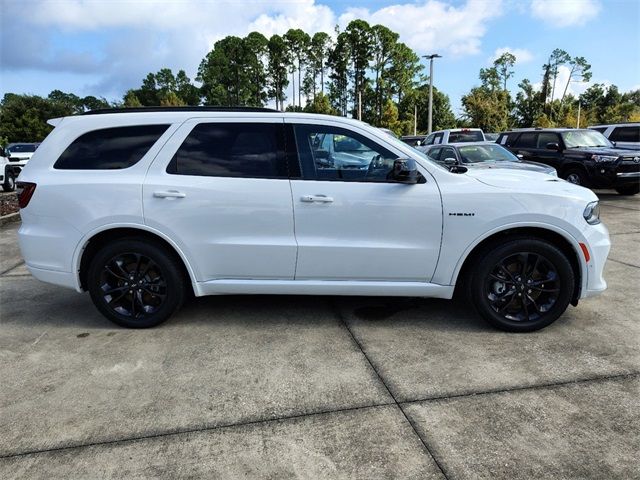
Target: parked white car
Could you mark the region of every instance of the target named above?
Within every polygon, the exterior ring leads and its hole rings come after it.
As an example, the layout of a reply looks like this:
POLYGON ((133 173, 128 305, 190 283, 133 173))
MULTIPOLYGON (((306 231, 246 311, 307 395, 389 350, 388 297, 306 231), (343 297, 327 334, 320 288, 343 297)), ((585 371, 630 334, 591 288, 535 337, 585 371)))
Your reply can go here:
POLYGON ((130 327, 150 327, 163 322, 177 310, 190 290, 197 296, 224 294, 284 294, 452 297, 456 288, 467 293, 480 315, 494 326, 514 332, 540 329, 557 319, 572 302, 601 292, 607 287, 602 275, 610 244, 607 228, 600 222, 597 196, 589 190, 541 173, 512 170, 458 169, 453 173, 404 143, 367 124, 341 117, 250 109, 158 108, 78 115, 52 121, 55 127, 24 169, 18 183, 22 221, 18 240, 29 271, 40 280, 88 292, 99 311, 116 323, 130 327), (343 168, 329 163, 320 140, 329 135, 350 142, 369 161, 366 169, 343 168))
POLYGON ((634 150, 640 150, 640 123, 627 123, 590 126, 587 128, 598 131, 604 135, 608 140, 614 143, 617 148, 620 148, 634 150))
POLYGON ((482 130, 478 128, 458 128, 454 129, 450 129, 435 131, 428 135, 419 145, 424 146, 439 144, 444 144, 470 142, 482 142, 487 141, 482 130))

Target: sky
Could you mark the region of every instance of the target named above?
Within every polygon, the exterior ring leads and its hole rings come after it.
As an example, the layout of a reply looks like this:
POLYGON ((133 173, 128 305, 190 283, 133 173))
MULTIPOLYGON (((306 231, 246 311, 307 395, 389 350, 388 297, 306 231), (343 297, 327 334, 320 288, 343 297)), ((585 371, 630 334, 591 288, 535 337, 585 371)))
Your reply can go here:
MULTIPOLYGON (((195 78, 199 63, 218 40, 228 35, 242 36, 256 30, 267 36, 284 33, 290 28, 300 28, 311 34, 321 30, 333 34, 337 25, 343 29, 352 19, 361 18, 372 24, 381 24, 400 34, 400 39, 420 55, 440 54, 434 65, 434 85, 449 96, 455 111, 459 113, 460 97, 479 83, 478 72, 502 52, 509 51, 516 56, 515 74, 508 86, 515 94, 518 82, 527 77, 536 85, 541 81, 541 68, 554 48, 562 48, 572 56, 584 56, 592 66, 593 77, 589 83, 571 83, 569 91, 577 95, 594 83, 615 84, 623 92, 640 88, 640 0, 235 0, 0 0, 0 95, 11 92, 46 96, 51 90, 57 89, 82 96, 91 95, 119 101, 128 89, 139 87, 146 74, 166 67, 185 70, 190 78, 195 78)), ((568 71, 560 71, 558 81, 564 84, 568 71)))

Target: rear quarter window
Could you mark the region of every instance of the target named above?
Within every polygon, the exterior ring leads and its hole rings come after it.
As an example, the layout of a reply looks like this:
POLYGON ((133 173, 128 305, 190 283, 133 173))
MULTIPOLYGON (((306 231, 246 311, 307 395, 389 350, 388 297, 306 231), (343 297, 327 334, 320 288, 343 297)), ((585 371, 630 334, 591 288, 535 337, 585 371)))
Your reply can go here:
POLYGON ((479 141, 483 141, 485 140, 481 131, 461 131, 459 132, 450 132, 449 137, 449 143, 475 142, 479 141))
POLYGON ((164 132, 168 129, 169 125, 136 125, 138 126, 118 127, 90 131, 80 136, 69 145, 54 164, 54 169, 73 170, 105 170, 129 168, 137 163, 155 143, 164 132))
POLYGON ((616 127, 610 135, 609 140, 619 142, 640 142, 640 126, 629 126, 627 127, 616 127))

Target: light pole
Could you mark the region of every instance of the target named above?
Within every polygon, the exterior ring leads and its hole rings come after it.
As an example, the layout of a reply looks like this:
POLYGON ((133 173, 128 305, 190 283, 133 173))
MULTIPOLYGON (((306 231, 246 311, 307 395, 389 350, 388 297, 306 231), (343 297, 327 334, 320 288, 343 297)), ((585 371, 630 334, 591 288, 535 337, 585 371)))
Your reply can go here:
POLYGON ((430 70, 429 81, 430 79, 429 88, 429 95, 428 118, 428 134, 432 133, 432 122, 433 100, 433 93, 432 95, 433 88, 433 60, 436 58, 442 58, 442 56, 438 54, 433 54, 429 55, 425 55, 422 57, 430 60, 430 70))

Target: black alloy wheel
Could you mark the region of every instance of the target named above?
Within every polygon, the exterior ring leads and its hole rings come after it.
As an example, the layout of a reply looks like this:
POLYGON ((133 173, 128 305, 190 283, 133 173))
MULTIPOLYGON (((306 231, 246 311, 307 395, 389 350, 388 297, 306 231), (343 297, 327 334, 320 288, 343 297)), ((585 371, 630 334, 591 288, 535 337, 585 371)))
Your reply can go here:
POLYGON ((120 325, 135 328, 145 328, 155 326, 169 318, 183 303, 185 295, 185 287, 179 264, 172 254, 159 245, 136 239, 123 239, 106 246, 95 255, 91 262, 88 274, 89 290, 93 301, 98 310, 109 319, 120 325))
POLYGON ((495 246, 482 257, 476 270, 472 272, 471 291, 472 301, 483 318, 493 325, 503 330, 521 332, 537 330, 548 325, 557 319, 567 308, 573 292, 575 278, 571 264, 564 254, 553 245, 543 240, 519 238, 495 246))

